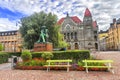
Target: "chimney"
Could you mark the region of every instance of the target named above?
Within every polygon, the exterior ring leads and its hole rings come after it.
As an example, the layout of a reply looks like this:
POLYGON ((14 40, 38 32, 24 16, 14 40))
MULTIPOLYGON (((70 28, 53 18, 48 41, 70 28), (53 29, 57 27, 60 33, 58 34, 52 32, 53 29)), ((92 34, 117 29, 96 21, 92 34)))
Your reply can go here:
POLYGON ((114 24, 116 22, 116 18, 114 18, 113 21, 114 24))

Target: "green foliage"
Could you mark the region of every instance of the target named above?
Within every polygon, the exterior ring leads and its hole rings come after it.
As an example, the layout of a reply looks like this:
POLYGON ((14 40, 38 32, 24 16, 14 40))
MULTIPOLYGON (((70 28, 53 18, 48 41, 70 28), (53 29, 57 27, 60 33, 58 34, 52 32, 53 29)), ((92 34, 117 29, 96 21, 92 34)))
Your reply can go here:
POLYGON ((9 57, 15 56, 20 57, 21 56, 21 52, 8 52, 6 53, 10 56, 9 57))
POLYGON ((91 63, 87 63, 88 66, 102 66, 106 64, 103 63, 98 63, 100 62, 96 63, 98 62, 93 63, 95 62, 91 63))
POLYGON ((49 59, 53 58, 53 54, 50 52, 45 52, 40 56, 43 58, 47 60, 48 59, 49 59))
POLYGON ((42 52, 32 52, 32 58, 41 58, 41 55, 44 53, 42 52))
POLYGON ((69 51, 57 51, 53 52, 54 57, 52 58, 55 59, 72 59, 74 61, 72 62, 77 62, 82 60, 87 59, 90 57, 90 52, 87 50, 71 50, 69 51))
POLYGON ((78 66, 84 66, 84 63, 82 61, 78 61, 78 66))
POLYGON ((29 50, 23 50, 21 56, 21 57, 23 61, 27 61, 32 59, 32 56, 29 50))
MULTIPOLYGON (((72 62, 77 62, 85 59, 89 59, 90 57, 90 52, 87 50, 70 50, 68 51, 54 51, 52 52, 54 56, 53 57, 52 59, 71 59, 74 61, 72 62)), ((45 53, 43 52, 33 52, 32 54, 33 58, 39 58, 43 56, 41 55, 45 53)))
POLYGON ((22 62, 18 63, 18 66, 42 66, 46 64, 46 63, 43 59, 42 61, 40 60, 28 60, 30 61, 22 62))
POLYGON ((68 44, 64 41, 63 40, 63 36, 64 38, 63 34, 60 33, 60 26, 59 25, 55 25, 55 27, 53 29, 54 33, 53 31, 54 34, 51 34, 55 37, 51 38, 54 40, 52 40, 53 44, 53 47, 56 48, 60 48, 67 47, 68 44))
POLYGON ((42 12, 44 11, 38 13, 34 13, 33 15, 27 17, 23 17, 21 20, 21 22, 20 33, 21 33, 24 40, 23 46, 26 48, 31 49, 33 48, 35 42, 37 42, 39 38, 39 36, 41 29, 42 26, 46 26, 48 30, 48 33, 50 37, 49 38, 49 42, 53 42, 52 43, 54 42, 53 37, 54 39, 54 28, 53 30, 55 23, 56 25, 57 20, 57 16, 51 13, 47 13, 49 14, 42 12))
POLYGON ((1 52, 0 53, 0 64, 3 63, 9 62, 8 61, 9 55, 7 53, 1 52))
POLYGON ((0 42, 0 51, 2 51, 4 49, 2 44, 0 42))

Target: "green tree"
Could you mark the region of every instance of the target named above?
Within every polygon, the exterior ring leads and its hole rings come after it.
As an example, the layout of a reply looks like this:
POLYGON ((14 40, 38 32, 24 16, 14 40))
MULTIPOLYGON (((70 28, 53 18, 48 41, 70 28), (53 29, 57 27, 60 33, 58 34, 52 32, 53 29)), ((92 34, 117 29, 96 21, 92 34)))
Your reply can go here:
POLYGON ((2 51, 3 50, 3 46, 0 42, 0 51, 2 51))
POLYGON ((54 28, 53 30, 55 23, 56 25, 57 20, 57 16, 51 13, 47 13, 49 14, 42 12, 44 11, 38 13, 34 13, 33 15, 27 17, 23 17, 21 20, 20 33, 21 33, 24 40, 24 42, 23 46, 25 46, 25 48, 30 49, 32 49, 34 44, 39 38, 39 36, 41 29, 42 26, 46 26, 48 30, 49 38, 49 40, 48 41, 53 43, 54 45, 54 38, 53 40, 54 36, 53 33, 54 35, 54 28))
POLYGON ((54 47, 59 48, 64 48, 68 46, 68 45, 63 39, 64 35, 60 33, 60 27, 61 26, 57 25, 53 28, 53 30, 55 34, 53 34, 54 38, 53 36, 54 46, 54 47))

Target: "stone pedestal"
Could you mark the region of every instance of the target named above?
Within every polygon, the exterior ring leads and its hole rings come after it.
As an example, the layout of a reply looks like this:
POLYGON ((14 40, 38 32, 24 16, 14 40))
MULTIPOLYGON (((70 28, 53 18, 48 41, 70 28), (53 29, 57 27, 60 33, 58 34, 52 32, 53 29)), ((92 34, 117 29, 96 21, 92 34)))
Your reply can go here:
POLYGON ((53 49, 52 43, 35 43, 34 46, 34 52, 45 51, 52 51, 53 49))

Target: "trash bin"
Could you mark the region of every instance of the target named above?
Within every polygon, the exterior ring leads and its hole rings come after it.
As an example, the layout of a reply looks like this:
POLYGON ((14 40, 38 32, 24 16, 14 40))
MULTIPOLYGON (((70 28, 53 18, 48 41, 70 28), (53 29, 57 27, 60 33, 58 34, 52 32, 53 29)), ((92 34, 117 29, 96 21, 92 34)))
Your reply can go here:
POLYGON ((14 69, 16 65, 16 64, 18 61, 18 60, 17 56, 12 56, 12 64, 11 62, 12 69, 14 69))

